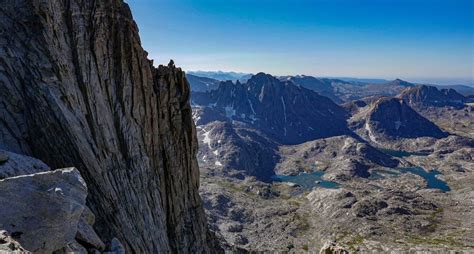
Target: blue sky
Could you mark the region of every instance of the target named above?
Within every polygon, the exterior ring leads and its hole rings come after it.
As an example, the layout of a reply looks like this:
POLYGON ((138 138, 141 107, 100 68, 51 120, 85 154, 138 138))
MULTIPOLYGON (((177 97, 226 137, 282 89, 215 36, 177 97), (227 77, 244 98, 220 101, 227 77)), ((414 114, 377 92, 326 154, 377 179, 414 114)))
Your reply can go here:
POLYGON ((157 63, 162 64, 172 59, 185 70, 218 70, 248 72, 255 73, 261 71, 277 75, 349 76, 354 77, 400 78, 420 82, 455 83, 474 83, 474 0, 276 0, 127 0, 139 27, 143 46, 157 63))

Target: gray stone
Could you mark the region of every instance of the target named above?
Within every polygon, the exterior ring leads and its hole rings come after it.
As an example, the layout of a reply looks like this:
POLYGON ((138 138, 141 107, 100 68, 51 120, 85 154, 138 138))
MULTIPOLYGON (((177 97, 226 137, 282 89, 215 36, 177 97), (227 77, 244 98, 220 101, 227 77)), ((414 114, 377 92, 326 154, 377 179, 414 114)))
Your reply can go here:
POLYGON ((3 151, 0 151, 0 165, 4 163, 9 160, 9 157, 7 153, 3 151))
POLYGON ((141 46, 138 29, 127 4, 120 0, 58 0, 40 1, 19 0, 15 1, 1 1, 0 8, 0 90, 0 148, 36 157, 54 167, 75 166, 81 173, 90 188, 88 204, 97 217, 96 228, 104 241, 116 237, 122 242, 126 251, 132 253, 209 252, 205 215, 198 192, 199 174, 196 157, 197 143, 190 104, 190 89, 184 73, 171 62, 168 66, 155 67, 141 46))
POLYGON ((105 249, 105 245, 97 234, 92 227, 92 225, 89 225, 85 220, 81 218, 79 221, 78 226, 78 230, 75 238, 84 245, 90 247, 92 247, 99 250, 103 250, 105 249))
POLYGON ((111 254, 125 254, 125 250, 122 244, 117 238, 113 238, 111 242, 110 251, 111 252, 106 252, 104 253, 111 254))
POLYGON ((62 248, 74 240, 77 230, 77 225, 84 208, 87 194, 87 188, 85 183, 76 168, 68 168, 53 171, 8 178, 0 181, 0 203, 3 207, 0 210, 0 228, 6 231, 26 249, 39 253, 51 253, 62 248))
POLYGON ((0 162, 0 179, 17 176, 31 174, 48 171, 51 169, 41 161, 35 158, 23 155, 5 151, 0 150, 0 161, 2 156, 7 159, 2 163, 0 162))
POLYGON ((336 243, 328 242, 326 242, 324 246, 321 249, 319 253, 322 254, 348 254, 349 252, 343 248, 339 246, 336 245, 336 243))
POLYGON ((54 252, 53 254, 72 254, 70 253, 77 254, 87 254, 88 252, 86 248, 80 244, 75 240, 69 242, 66 246, 59 250, 54 252))

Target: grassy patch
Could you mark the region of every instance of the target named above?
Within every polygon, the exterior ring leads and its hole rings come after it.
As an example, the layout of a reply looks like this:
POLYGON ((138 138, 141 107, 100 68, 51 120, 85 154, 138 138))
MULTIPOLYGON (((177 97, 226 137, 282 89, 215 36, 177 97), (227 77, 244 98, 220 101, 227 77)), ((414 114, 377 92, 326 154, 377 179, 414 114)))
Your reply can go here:
POLYGON ((365 238, 359 235, 355 235, 351 240, 347 242, 348 248, 352 251, 356 251, 357 247, 363 243, 365 238))
POLYGON ((302 247, 303 250, 308 251, 309 250, 309 246, 306 244, 305 243, 302 247))
POLYGON ((306 214, 303 214, 295 213, 294 218, 297 224, 298 233, 299 235, 303 235, 304 233, 310 229, 310 223, 306 214))

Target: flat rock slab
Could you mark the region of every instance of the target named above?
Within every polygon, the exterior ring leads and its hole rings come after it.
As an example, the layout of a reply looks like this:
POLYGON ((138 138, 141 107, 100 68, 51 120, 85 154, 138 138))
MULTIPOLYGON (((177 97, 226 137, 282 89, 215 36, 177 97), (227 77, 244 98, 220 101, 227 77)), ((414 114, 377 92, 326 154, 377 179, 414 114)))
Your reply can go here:
POLYGON ((75 238, 78 223, 85 206, 87 191, 87 187, 78 170, 74 168, 68 168, 52 171, 7 178, 0 181, 0 229, 7 231, 10 236, 28 250, 37 253, 51 253, 65 246, 75 238))
POLYGON ((23 155, 18 154, 3 150, 0 150, 0 179, 3 179, 16 176, 33 174, 41 172, 50 171, 50 168, 44 163, 42 161, 35 158, 23 155))

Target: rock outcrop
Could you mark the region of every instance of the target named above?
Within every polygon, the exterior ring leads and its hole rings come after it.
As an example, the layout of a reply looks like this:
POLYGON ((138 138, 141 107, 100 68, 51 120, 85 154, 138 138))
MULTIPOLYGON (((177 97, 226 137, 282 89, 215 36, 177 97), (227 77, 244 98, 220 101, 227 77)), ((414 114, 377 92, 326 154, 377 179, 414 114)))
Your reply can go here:
POLYGON ((0 148, 38 158, 53 168, 77 167, 89 187, 87 202, 97 219, 95 229, 105 242, 117 237, 126 251, 131 253, 206 252, 210 251, 204 213, 198 192, 199 176, 196 158, 197 140, 189 103, 189 87, 183 72, 172 64, 155 68, 140 44, 138 29, 126 4, 122 0, 18 1, 0 0, 0 148))
POLYGON ((348 254, 349 252, 343 248, 339 246, 335 243, 331 242, 326 242, 319 252, 321 254, 348 254))
POLYGON ((46 164, 39 160, 35 158, 14 153, 2 150, 0 150, 0 157, 4 159, 0 163, 0 180, 6 178, 43 172, 51 170, 46 164))
POLYGON ((390 139, 426 137, 439 138, 445 137, 448 135, 437 126, 411 108, 406 102, 400 99, 384 97, 360 110, 360 112, 353 116, 350 122, 350 125, 354 130, 359 128, 364 130, 364 135, 368 137, 368 139, 376 143, 380 140, 390 139))
POLYGON ((0 181, 0 203, 3 207, 0 210, 0 228, 8 232, 11 237, 20 243, 22 247, 29 251, 37 253, 51 253, 62 248, 75 239, 78 224, 85 206, 87 191, 87 187, 76 168, 69 168, 21 176, 11 177, 0 181))

